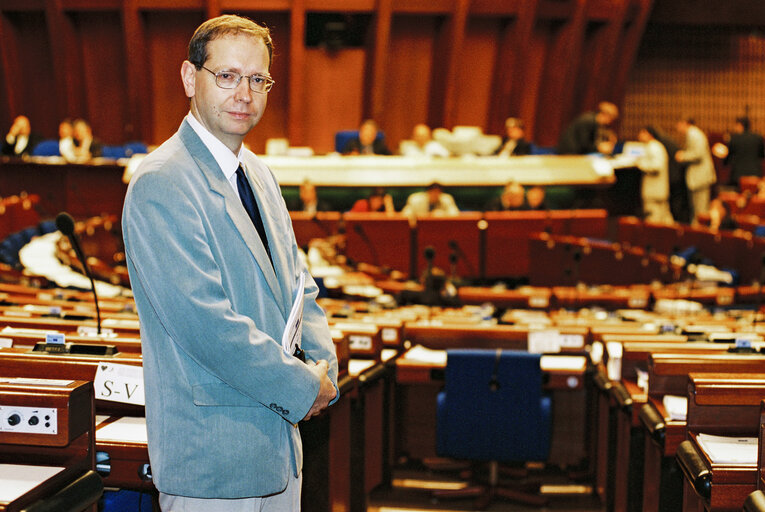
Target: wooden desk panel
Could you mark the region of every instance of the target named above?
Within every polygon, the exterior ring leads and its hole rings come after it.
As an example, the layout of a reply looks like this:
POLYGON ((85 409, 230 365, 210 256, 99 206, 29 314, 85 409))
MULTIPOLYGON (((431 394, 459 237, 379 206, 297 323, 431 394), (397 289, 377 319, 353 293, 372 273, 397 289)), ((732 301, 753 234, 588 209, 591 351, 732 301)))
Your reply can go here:
POLYGON ((741 437, 755 437, 759 435, 762 398, 765 394, 765 374, 690 373, 688 388, 688 440, 682 443, 678 450, 677 458, 685 475, 684 490, 684 510, 694 510, 700 504, 710 511, 727 510, 740 510, 747 496, 756 489, 758 478, 757 464, 735 464, 713 463, 705 452, 699 447, 696 434, 703 433, 741 437), (707 485, 698 484, 703 472, 707 473, 707 485), (693 490, 701 487, 704 491, 693 490))
POLYGON ((25 191, 39 195, 41 216, 51 218, 61 211, 67 211, 75 217, 91 217, 106 213, 110 214, 121 215, 127 185, 122 182, 124 167, 112 161, 95 164, 52 164, 38 161, 1 158, 0 163, 0 189, 3 195, 15 194, 25 191))

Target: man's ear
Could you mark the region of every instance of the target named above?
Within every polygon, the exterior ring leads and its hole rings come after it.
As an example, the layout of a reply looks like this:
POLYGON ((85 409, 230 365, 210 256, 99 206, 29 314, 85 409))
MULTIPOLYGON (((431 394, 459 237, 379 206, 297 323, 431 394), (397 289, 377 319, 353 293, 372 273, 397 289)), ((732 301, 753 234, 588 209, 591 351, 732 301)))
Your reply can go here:
POLYGON ((195 93, 195 82, 197 69, 190 61, 186 60, 182 63, 181 72, 181 76, 184 89, 185 93, 188 98, 194 97, 195 93))

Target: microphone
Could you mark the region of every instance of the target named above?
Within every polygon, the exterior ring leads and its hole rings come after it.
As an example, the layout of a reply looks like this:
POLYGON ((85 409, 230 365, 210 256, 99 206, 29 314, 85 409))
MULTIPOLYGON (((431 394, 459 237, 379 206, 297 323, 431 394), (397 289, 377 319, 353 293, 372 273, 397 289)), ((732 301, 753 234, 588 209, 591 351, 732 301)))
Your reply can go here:
POLYGON ((68 237, 77 257, 80 261, 85 275, 89 278, 94 299, 97 317, 97 334, 101 335, 101 318, 95 284, 84 254, 82 250, 75 232, 75 223, 73 218, 67 212, 62 212, 57 215, 55 222, 57 229, 63 234, 68 237))
POLYGON ((317 214, 313 214, 310 218, 310 220, 318 226, 324 234, 326 236, 331 236, 332 234, 329 227, 325 225, 326 224, 319 219, 318 218, 317 214))
POLYGON ((370 252, 372 259, 372 264, 379 267, 379 259, 378 254, 374 245, 370 238, 368 236, 364 227, 360 224, 354 223, 353 227, 354 231, 358 234, 370 252))
POLYGON ((455 283, 457 280, 457 276, 456 265, 459 259, 458 255, 455 251, 449 254, 450 269, 451 279, 455 283))
POLYGON ((424 250, 423 255, 426 260, 426 276, 430 276, 432 273, 433 264, 433 260, 435 256, 435 249, 431 246, 427 246, 424 250))
POLYGON ((473 266, 466 256, 464 252, 461 248, 459 244, 456 240, 449 240, 448 245, 454 252, 465 264, 468 270, 469 274, 473 277, 477 275, 473 266))

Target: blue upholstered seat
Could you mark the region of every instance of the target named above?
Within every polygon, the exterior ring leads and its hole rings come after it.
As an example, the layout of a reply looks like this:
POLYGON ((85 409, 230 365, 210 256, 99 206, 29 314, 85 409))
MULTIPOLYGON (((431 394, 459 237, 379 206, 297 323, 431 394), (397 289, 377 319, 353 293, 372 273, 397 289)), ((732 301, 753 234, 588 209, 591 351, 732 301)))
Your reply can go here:
POLYGON ((31 153, 32 156, 39 156, 43 157, 48 156, 60 156, 59 144, 58 140, 49 139, 41 141, 34 147, 31 153))
MULTIPOLYGON (((358 138, 359 134, 359 130, 345 130, 336 132, 335 137, 335 151, 342 154, 344 150, 349 141, 355 138, 358 138)), ((384 133, 379 129, 375 140, 380 140, 384 138, 384 133)))
MULTIPOLYGON (((484 349, 457 349, 448 351, 444 390, 437 397, 437 452, 440 456, 477 461, 493 462, 496 474, 496 462, 546 461, 550 449, 551 429, 551 399, 543 393, 543 376, 540 366, 540 355, 519 351, 484 349)), ((497 488, 496 482, 490 482, 486 492, 491 496, 498 495, 518 499, 519 492, 510 494, 497 488)), ((542 498, 531 496, 527 502, 534 503, 535 497, 541 504, 542 498)))

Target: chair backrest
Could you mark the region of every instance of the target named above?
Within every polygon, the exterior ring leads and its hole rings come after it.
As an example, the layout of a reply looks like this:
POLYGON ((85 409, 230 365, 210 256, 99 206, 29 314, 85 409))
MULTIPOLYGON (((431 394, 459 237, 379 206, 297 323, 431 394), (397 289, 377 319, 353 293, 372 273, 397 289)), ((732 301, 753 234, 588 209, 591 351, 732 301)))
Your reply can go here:
POLYGON ((549 454, 551 425, 550 398, 543 394, 540 355, 521 351, 482 349, 456 349, 447 351, 446 381, 444 390, 438 398, 437 439, 438 455, 472 460, 521 461, 533 460, 544 461, 549 454))
POLYGON ((60 156, 59 144, 58 140, 49 139, 41 141, 35 146, 31 152, 32 156, 60 156))
POLYGON ((123 146, 119 146, 103 145, 101 156, 104 158, 118 159, 127 157, 125 149, 123 146))
POLYGON ((148 153, 148 149, 147 145, 143 142, 139 141, 132 141, 124 144, 124 148, 125 156, 129 157, 135 154, 144 154, 148 153))

